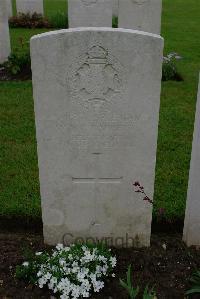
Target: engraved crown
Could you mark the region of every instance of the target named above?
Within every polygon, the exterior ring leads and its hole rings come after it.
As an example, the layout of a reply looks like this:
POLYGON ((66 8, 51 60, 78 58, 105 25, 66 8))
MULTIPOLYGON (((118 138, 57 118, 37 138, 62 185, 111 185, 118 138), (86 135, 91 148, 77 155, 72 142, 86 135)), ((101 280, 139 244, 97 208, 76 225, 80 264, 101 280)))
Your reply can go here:
POLYGON ((88 51, 89 57, 89 58, 94 59, 105 59, 107 54, 105 50, 102 47, 98 46, 94 46, 88 51))

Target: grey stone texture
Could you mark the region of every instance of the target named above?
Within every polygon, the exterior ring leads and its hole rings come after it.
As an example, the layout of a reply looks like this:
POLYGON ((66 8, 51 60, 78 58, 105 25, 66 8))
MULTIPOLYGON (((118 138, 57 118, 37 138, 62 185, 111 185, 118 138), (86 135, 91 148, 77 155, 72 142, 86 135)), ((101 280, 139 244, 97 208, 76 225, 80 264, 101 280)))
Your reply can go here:
POLYGON ((112 10, 113 0, 68 0, 68 14, 69 26, 70 28, 79 27, 112 27, 112 10))
POLYGON ((17 12, 20 13, 27 13, 34 14, 32 13, 44 14, 43 0, 16 0, 16 4, 17 12))
POLYGON ((160 34, 161 26, 162 3, 162 0, 119 0, 119 18, 118 27, 123 28, 128 28, 136 30, 140 30, 152 33, 159 34, 160 34))
POLYGON ((113 4, 113 16, 117 16, 116 17, 118 16, 119 4, 119 0, 112 0, 113 4))
POLYGON ((5 62, 10 54, 11 49, 10 46, 10 39, 9 30, 8 19, 7 4, 7 0, 0 0, 0 63, 1 63, 5 62))
POLYGON ((132 30, 92 27, 55 31, 35 36, 31 40, 31 49, 36 125, 44 233, 45 242, 49 244, 55 244, 63 241, 74 242, 80 237, 82 241, 90 238, 101 240, 109 240, 115 246, 148 246, 150 242, 152 211, 152 206, 133 190, 132 182, 139 181, 143 184, 149 196, 153 198, 160 95, 163 41, 160 36, 132 30))
POLYGON ((186 205, 185 220, 184 226, 183 239, 188 246, 194 245, 195 246, 200 246, 200 78, 199 80, 199 88, 196 109, 196 114, 194 128, 193 139, 193 143, 191 157, 190 168, 188 188, 187 201, 186 205))
POLYGON ((7 11, 9 19, 11 17, 12 17, 13 14, 12 9, 12 1, 11 0, 7 0, 7 11))

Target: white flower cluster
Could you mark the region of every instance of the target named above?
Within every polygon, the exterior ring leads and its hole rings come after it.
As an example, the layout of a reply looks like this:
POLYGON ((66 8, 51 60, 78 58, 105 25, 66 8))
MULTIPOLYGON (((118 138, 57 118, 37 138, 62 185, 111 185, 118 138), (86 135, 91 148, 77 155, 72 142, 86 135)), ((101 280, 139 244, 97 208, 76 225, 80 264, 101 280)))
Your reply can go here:
POLYGON ((163 57, 163 62, 165 63, 169 63, 174 60, 178 60, 182 59, 182 57, 176 53, 175 52, 171 52, 173 53, 170 53, 166 56, 163 57))
MULTIPOLYGON (((41 289, 46 285, 47 285, 49 289, 56 293, 60 294, 60 299, 66 299, 70 298, 74 299, 79 298, 87 298, 91 295, 91 291, 98 292, 104 287, 104 278, 111 274, 112 277, 116 276, 111 272, 116 265, 116 258, 111 255, 110 251, 106 249, 102 250, 96 247, 87 245, 72 245, 69 247, 65 247, 61 244, 58 244, 51 254, 44 253, 44 259, 39 265, 37 273, 37 283, 41 289)), ((37 252, 36 256, 42 260, 43 256, 43 252, 37 252)), ((26 262, 22 265, 29 267, 26 262)))

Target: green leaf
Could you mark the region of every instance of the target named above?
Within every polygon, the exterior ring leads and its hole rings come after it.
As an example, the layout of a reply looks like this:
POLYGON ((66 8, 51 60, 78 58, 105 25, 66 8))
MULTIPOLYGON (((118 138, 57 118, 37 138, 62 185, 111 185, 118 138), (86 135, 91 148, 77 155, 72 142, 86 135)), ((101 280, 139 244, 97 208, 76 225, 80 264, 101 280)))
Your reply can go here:
POLYGON ((191 294, 200 293, 200 287, 196 287, 198 288, 193 288, 187 291, 186 294, 187 295, 191 294))
POLYGON ((129 291, 128 285, 121 279, 120 280, 120 284, 121 286, 129 291))

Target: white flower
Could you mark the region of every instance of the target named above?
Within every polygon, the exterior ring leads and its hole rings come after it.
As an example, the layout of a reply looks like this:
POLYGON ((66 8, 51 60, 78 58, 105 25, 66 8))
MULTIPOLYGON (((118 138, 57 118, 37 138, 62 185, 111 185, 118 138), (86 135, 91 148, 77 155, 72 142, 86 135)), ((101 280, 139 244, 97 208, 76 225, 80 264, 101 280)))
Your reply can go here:
POLYGON ((84 298, 88 298, 90 295, 90 293, 88 291, 84 290, 83 292, 82 290, 82 295, 84 298))
POLYGON ((102 281, 97 281, 93 282, 94 293, 95 292, 99 292, 101 288, 102 289, 104 286, 104 282, 102 281))
MULTIPOLYGON (((58 244, 51 254, 49 254, 43 263, 38 265, 39 268, 37 274, 37 284, 41 289, 46 285, 55 293, 59 293, 60 299, 71 299, 86 298, 90 297, 92 290, 95 292, 99 292, 104 286, 103 278, 109 275, 109 269, 116 266, 116 257, 107 257, 102 254, 100 254, 97 248, 90 248, 84 245, 83 246, 74 248, 74 244, 69 247, 65 247, 61 244, 58 244), (95 263, 96 266, 95 270, 92 265, 95 263)), ((36 256, 42 255, 42 252, 36 252, 36 256)), ((29 262, 24 262, 23 266, 28 266, 29 262)), ((111 277, 115 277, 114 272, 111 277)))
POLYGON ((95 260, 96 258, 95 253, 91 254, 89 250, 87 250, 84 252, 84 256, 80 259, 82 260, 80 260, 82 264, 84 264, 95 260))
POLYGON ((83 245, 82 247, 81 247, 83 251, 87 251, 87 247, 83 245))
POLYGON ((39 288, 44 288, 42 287, 46 284, 47 280, 46 279, 42 277, 43 278, 39 278, 38 282, 39 286, 39 288))
POLYGON ((43 275, 44 274, 40 271, 38 271, 37 276, 39 277, 43 275))
POLYGON ((70 247, 65 247, 62 249, 66 252, 70 251, 70 247))
POLYGON ((80 291, 78 286, 73 285, 72 292, 73 299, 75 299, 79 297, 80 295, 80 291))
POLYGON ((29 265, 29 262, 24 262, 22 265, 26 267, 30 266, 29 265))
POLYGON ((48 272, 44 275, 44 276, 46 280, 49 280, 52 276, 52 274, 48 272))
POLYGON ((65 274, 66 275, 71 273, 71 269, 68 267, 64 266, 63 269, 63 270, 65 274))
POLYGON ((92 282, 95 281, 96 281, 96 274, 92 273, 89 275, 89 276, 92 282))
POLYGON ((81 271, 77 273, 77 280, 81 282, 85 280, 84 279, 86 275, 86 273, 82 271, 81 271))
POLYGON ((108 268, 108 266, 106 265, 104 265, 101 270, 101 272, 105 275, 106 275, 108 268))
POLYGON ((37 256, 39 256, 43 253, 41 252, 36 252, 35 255, 37 256))
POLYGON ((63 244, 57 244, 56 249, 59 251, 63 249, 63 244))
POLYGON ((55 277, 53 277, 50 279, 50 283, 53 285, 57 284, 57 278, 55 277))
POLYGON ((60 265, 63 266, 67 263, 66 262, 64 259, 60 259, 59 262, 60 265))
POLYGON ((106 263, 107 263, 107 258, 101 255, 99 255, 98 260, 103 262, 106 263))
POLYGON ((68 257, 69 260, 73 260, 73 258, 72 254, 69 254, 68 257))
POLYGON ((114 268, 115 267, 117 262, 116 257, 111 257, 110 260, 112 268, 114 268))
POLYGON ((78 262, 77 261, 73 261, 72 266, 73 267, 77 267, 78 266, 78 262))
POLYGON ((113 272, 111 276, 114 278, 116 276, 113 272))
POLYGON ((71 271, 73 272, 71 273, 78 273, 80 269, 79 267, 73 267, 71 271))

